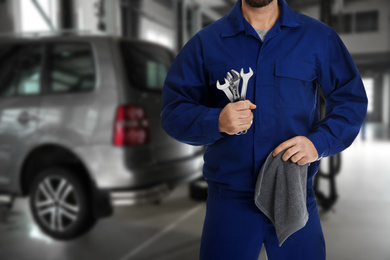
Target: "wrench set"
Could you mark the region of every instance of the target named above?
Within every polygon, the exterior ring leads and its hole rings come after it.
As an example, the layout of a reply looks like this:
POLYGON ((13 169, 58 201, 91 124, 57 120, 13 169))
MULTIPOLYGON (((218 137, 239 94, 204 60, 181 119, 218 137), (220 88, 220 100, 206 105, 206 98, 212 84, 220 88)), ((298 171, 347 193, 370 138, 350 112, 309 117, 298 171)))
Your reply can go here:
MULTIPOLYGON (((238 101, 242 101, 246 99, 246 95, 248 83, 253 74, 253 71, 250 67, 248 73, 244 73, 244 69, 242 68, 240 72, 240 73, 232 69, 231 72, 227 72, 226 78, 225 79, 225 83, 221 85, 219 81, 217 81, 216 85, 219 90, 224 91, 225 94, 232 103, 238 101), (241 89, 241 93, 239 93, 239 87, 241 79, 242 77, 243 81, 241 89)), ((247 130, 235 134, 237 135, 246 134, 247 130)))

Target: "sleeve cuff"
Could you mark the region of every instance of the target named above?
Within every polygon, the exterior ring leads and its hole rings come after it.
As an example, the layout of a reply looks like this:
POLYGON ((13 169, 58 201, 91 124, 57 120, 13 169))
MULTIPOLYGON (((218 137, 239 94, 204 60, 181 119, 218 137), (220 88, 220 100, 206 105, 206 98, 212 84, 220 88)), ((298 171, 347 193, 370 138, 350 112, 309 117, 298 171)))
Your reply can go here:
POLYGON ((203 127, 205 135, 206 136, 215 140, 217 140, 223 137, 223 136, 219 131, 219 116, 222 110, 223 109, 217 108, 210 108, 207 112, 203 119, 203 127))
POLYGON ((327 156, 329 152, 329 148, 326 136, 323 133, 319 132, 314 132, 312 133, 311 133, 306 136, 314 145, 317 150, 318 154, 318 157, 316 161, 318 161, 327 156))

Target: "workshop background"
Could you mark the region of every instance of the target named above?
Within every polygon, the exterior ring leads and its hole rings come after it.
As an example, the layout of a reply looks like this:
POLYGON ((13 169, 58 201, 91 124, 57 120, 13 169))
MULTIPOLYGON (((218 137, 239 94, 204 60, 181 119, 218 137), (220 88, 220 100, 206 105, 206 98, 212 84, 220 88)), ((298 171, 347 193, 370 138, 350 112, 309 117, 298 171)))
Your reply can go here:
MULTIPOLYGON (((141 260, 154 259, 165 260, 198 259, 201 233, 205 214, 205 182, 200 178, 199 158, 202 149, 180 146, 176 152, 186 154, 197 168, 176 182, 171 181, 173 177, 164 172, 166 161, 154 164, 153 160, 145 164, 139 163, 149 155, 155 160, 167 157, 180 161, 184 159, 177 154, 169 156, 167 151, 156 154, 153 149, 162 149, 163 142, 158 143, 152 138, 162 138, 163 133, 152 134, 159 127, 148 113, 150 123, 137 126, 136 131, 150 131, 150 140, 137 132, 136 141, 147 149, 107 141, 113 147, 100 151, 96 144, 84 158, 77 158, 77 152, 81 152, 70 145, 67 151, 78 164, 99 165, 99 161, 110 160, 107 150, 123 160, 121 167, 106 168, 106 175, 96 181, 98 187, 113 187, 117 173, 125 165, 130 168, 129 175, 136 171, 131 165, 142 165, 142 171, 148 172, 148 167, 161 167, 161 177, 151 176, 150 185, 128 185, 127 189, 114 189, 108 193, 112 214, 98 220, 91 215, 91 229, 65 241, 50 235, 50 224, 66 229, 65 219, 71 224, 78 211, 72 215, 46 210, 36 218, 48 214, 49 232, 42 231, 34 218, 27 190, 21 193, 19 185, 28 187, 35 179, 24 176, 21 166, 29 151, 17 150, 17 157, 11 155, 12 148, 27 147, 22 141, 34 131, 38 136, 40 125, 19 135, 17 145, 10 142, 8 130, 21 102, 25 104, 42 97, 36 105, 37 111, 51 111, 51 122, 67 128, 79 123, 78 134, 84 137, 100 124, 68 121, 69 117, 60 117, 61 112, 65 113, 64 104, 73 109, 81 103, 65 94, 48 95, 35 88, 38 80, 30 75, 28 80, 21 74, 26 83, 15 97, 0 88, 0 260, 75 260, 79 259, 114 260, 141 260), (60 113, 53 108, 62 105, 60 113), (21 99, 32 94, 34 99, 21 99), (125 160, 138 160, 137 164, 125 160)), ((351 54, 362 76, 369 101, 367 117, 359 135, 351 146, 340 155, 322 160, 320 172, 316 179, 316 193, 326 242, 327 260, 390 260, 390 98, 390 0, 286 0, 293 9, 330 24, 340 35, 351 54)), ((133 79, 130 74, 140 66, 145 66, 144 76, 139 78, 150 87, 145 91, 135 91, 147 106, 155 106, 153 111, 158 111, 160 87, 167 69, 154 56, 169 57, 166 53, 175 54, 199 30, 228 13, 234 4, 233 0, 0 0, 0 58, 0 85, 5 84, 2 71, 10 71, 10 65, 5 66, 4 61, 8 59, 7 48, 17 40, 17 44, 54 37, 57 43, 72 37, 95 39, 90 37, 113 37, 118 42, 124 37, 148 41, 159 45, 134 45, 138 53, 150 52, 150 61, 146 65, 137 59, 137 53, 122 53, 132 56, 123 63, 132 62, 123 74, 133 79)), ((83 107, 73 112, 87 113, 90 123, 105 117, 113 121, 119 117, 114 108, 110 114, 83 107)), ((114 90, 118 86, 103 79, 94 82, 86 76, 81 85, 87 89, 80 93, 86 98, 96 83, 100 88, 105 84, 114 90)), ((92 56, 110 71, 111 57, 98 52, 103 48, 94 47, 92 56)), ((78 54, 68 44, 54 50, 53 59, 78 54)), ((65 141, 60 138, 49 138, 59 130, 45 132, 50 143, 57 150, 65 151, 65 141)), ((54 60, 53 65, 58 67, 51 77, 58 77, 58 82, 54 84, 60 90, 66 86, 58 64, 54 60)), ((77 204, 78 193, 76 184, 69 188, 76 198, 73 206, 82 207, 83 203, 77 204)), ((85 52, 79 52, 79 59, 86 64, 92 64, 85 56, 85 52)), ((53 44, 44 51, 44 65, 53 44)), ((62 158, 65 152, 60 157, 50 157, 52 153, 46 152, 43 158, 62 158)), ((60 184, 53 182, 53 187, 60 192, 60 184)), ((80 171, 76 166, 69 172, 76 174, 80 171)), ((34 160, 30 160, 29 169, 34 169, 34 160)), ((263 249, 259 259, 267 259, 263 249)), ((88 174, 89 167, 85 166, 82 174, 88 174)), ((164 144, 175 147, 171 139, 164 144)), ((137 122, 148 120, 141 115, 137 122)), ((105 73, 105 70, 96 69, 95 73, 105 73)), ((98 46, 109 44, 96 41, 98 46)), ((141 108, 134 113, 144 113, 141 108)), ((77 56, 73 61, 77 68, 77 56)), ((135 111, 133 106, 125 109, 135 111)), ((37 191, 45 189, 38 185, 37 191)), ((48 73, 45 69, 41 77, 48 73)))

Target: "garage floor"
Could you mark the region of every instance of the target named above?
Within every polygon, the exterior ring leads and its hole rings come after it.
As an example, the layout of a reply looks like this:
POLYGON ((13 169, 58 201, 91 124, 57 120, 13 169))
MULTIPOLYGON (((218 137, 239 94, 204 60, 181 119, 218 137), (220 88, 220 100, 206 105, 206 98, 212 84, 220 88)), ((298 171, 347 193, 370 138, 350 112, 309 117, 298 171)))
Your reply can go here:
MULTIPOLYGON (((117 207, 113 217, 100 221, 92 231, 83 237, 69 242, 56 242, 45 236, 38 230, 32 221, 26 199, 18 199, 11 211, 0 209, 0 260, 83 260, 87 259, 106 260, 144 260, 148 259, 171 260, 193 260, 198 259, 199 244, 205 211, 205 203, 200 203, 189 200, 187 186, 182 186, 177 189, 159 205, 142 205, 131 207, 117 207)), ((343 153, 342 171, 337 179, 339 199, 333 210, 321 215, 327 246, 328 260, 390 260, 390 158, 390 129, 370 124, 367 128, 367 137, 365 142, 359 137, 351 147, 343 153)), ((259 259, 266 259, 263 252, 259 259)))

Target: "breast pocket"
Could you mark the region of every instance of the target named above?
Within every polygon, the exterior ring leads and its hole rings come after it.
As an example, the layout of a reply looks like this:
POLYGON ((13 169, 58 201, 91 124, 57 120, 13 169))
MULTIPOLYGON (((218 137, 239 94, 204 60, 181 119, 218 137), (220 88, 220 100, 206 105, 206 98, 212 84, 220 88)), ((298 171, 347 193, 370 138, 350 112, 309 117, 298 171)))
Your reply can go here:
POLYGON ((285 60, 279 60, 275 62, 275 77, 276 79, 275 84, 274 107, 279 108, 291 108, 312 109, 316 104, 316 98, 317 88, 315 83, 316 75, 315 67, 313 64, 301 61, 283 59, 285 60))

